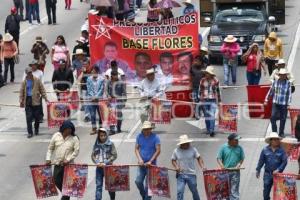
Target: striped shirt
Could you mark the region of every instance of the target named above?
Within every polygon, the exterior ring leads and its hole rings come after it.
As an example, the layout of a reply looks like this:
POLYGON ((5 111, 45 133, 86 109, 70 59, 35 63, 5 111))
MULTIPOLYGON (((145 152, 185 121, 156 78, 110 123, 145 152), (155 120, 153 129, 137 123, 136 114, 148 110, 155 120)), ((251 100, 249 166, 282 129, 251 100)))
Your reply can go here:
POLYGON ((271 96, 273 99, 273 103, 280 105, 289 105, 291 102, 291 82, 288 80, 280 80, 280 79, 274 81, 266 97, 265 101, 269 101, 268 100, 271 96))
POLYGON ((215 77, 211 79, 205 77, 201 79, 199 89, 199 98, 202 99, 216 99, 220 101, 221 100, 221 96, 219 86, 219 80, 215 77))

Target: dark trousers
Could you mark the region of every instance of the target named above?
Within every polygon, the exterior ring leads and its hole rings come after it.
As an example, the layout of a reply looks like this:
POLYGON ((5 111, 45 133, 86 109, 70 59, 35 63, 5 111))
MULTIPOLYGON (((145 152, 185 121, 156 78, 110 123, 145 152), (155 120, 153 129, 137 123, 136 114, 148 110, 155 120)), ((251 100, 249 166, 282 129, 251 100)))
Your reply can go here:
POLYGON ((4 58, 4 80, 5 84, 7 82, 8 70, 10 70, 10 72, 11 76, 10 81, 13 82, 15 77, 14 70, 14 64, 15 66, 14 59, 12 58, 4 58))
POLYGON ((39 4, 38 2, 34 4, 30 4, 29 7, 29 14, 30 12, 29 17, 29 23, 32 23, 32 16, 36 16, 36 19, 39 24, 40 22, 40 16, 39 12, 40 14, 39 8, 39 4))
POLYGON ((247 77, 248 85, 259 85, 260 80, 261 76, 261 72, 257 73, 253 72, 247 72, 247 77))
MULTIPOLYGON (((56 187, 62 192, 63 179, 64 173, 64 166, 60 166, 56 165, 55 167, 54 165, 54 169, 53 176, 56 187)), ((70 197, 68 196, 62 196, 61 200, 70 200, 70 197)))
POLYGON ((271 173, 267 173, 265 172, 263 179, 264 185, 263 194, 264 200, 270 200, 270 194, 273 184, 273 175, 271 173))
POLYGON ((142 4, 142 0, 136 0, 136 4, 138 8, 141 8, 142 4))
MULTIPOLYGON (((96 171, 96 189, 95 200, 102 200, 103 184, 104 175, 104 171, 103 168, 98 168, 97 166, 96 171)), ((109 192, 110 200, 115 200, 116 193, 115 192, 107 191, 109 192)))
POLYGON ((282 105, 274 104, 273 102, 272 109, 272 113, 270 121, 271 121, 272 127, 272 132, 277 132, 277 126, 276 122, 279 116, 280 123, 279 132, 280 137, 281 136, 284 136, 285 123, 286 123, 287 114, 288 108, 287 110, 287 105, 282 105))
POLYGON ((275 65, 277 62, 277 60, 274 60, 267 58, 266 57, 265 61, 268 67, 268 71, 270 76, 271 76, 274 69, 275 69, 275 65))
POLYGON ((23 21, 24 17, 23 13, 24 9, 23 0, 18 0, 20 1, 14 1, 14 4, 18 11, 18 13, 21 17, 23 21))
MULTIPOLYGON (((32 126, 33 121, 34 121, 34 125, 35 133, 38 133, 39 129, 40 110, 40 106, 36 106, 26 105, 25 107, 26 119, 27 127, 27 131, 29 135, 33 135, 33 131, 32 126)), ((28 99, 32 97, 27 97, 26 102, 31 101, 28 99)))
POLYGON ((96 113, 98 113, 99 119, 99 127, 102 127, 102 121, 100 111, 100 107, 98 105, 92 104, 93 105, 89 105, 90 114, 91 116, 91 120, 92 128, 97 128, 96 121, 96 113))
POLYGON ((48 24, 56 23, 56 3, 51 3, 50 0, 46 0, 46 8, 48 19, 48 24))

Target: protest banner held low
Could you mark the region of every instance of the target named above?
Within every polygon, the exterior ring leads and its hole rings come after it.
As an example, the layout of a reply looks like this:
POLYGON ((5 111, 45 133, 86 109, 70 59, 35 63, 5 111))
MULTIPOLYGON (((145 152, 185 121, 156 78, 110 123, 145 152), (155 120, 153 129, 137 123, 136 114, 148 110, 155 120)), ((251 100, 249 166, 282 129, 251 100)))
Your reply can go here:
POLYGON ((298 116, 300 116, 300 109, 290 108, 289 111, 291 123, 291 134, 294 135, 295 135, 295 131, 296 123, 298 116))
POLYGON ((297 175, 285 173, 277 173, 273 175, 274 186, 273 189, 273 200, 297 200, 297 190, 296 183, 297 175))
POLYGON ((110 61, 115 60, 120 68, 124 71, 127 82, 137 84, 146 77, 146 70, 155 65, 156 75, 165 85, 190 85, 190 70, 193 59, 197 52, 199 47, 198 38, 198 13, 191 14, 157 22, 145 23, 139 23, 124 21, 117 21, 104 17, 92 14, 89 14, 89 18, 91 65, 95 65, 99 67, 101 73, 105 73, 110 66, 110 61))
POLYGON ((148 194, 151 196, 157 196, 170 198, 171 197, 170 190, 169 179, 168 170, 167 168, 152 166, 149 167, 148 178, 148 194))
POLYGON ((47 114, 48 124, 48 128, 56 128, 61 126, 64 121, 68 119, 70 115, 71 105, 70 103, 66 102, 50 102, 48 103, 47 104, 47 114))
POLYGON ((171 122, 171 115, 172 115, 171 111, 172 106, 172 102, 160 100, 155 100, 154 98, 151 102, 151 112, 150 121, 157 124, 170 124, 171 122))
POLYGON ((227 133, 236 133, 237 131, 237 123, 238 109, 238 105, 220 104, 219 107, 219 130, 221 130, 227 133))
POLYGON ((298 159, 300 155, 300 143, 296 140, 298 139, 292 138, 283 138, 285 139, 281 140, 281 145, 284 149, 290 161, 298 161, 298 159))
POLYGON ((127 165, 109 165, 111 166, 106 166, 104 167, 105 181, 105 189, 108 191, 115 191, 113 192, 120 191, 128 191, 130 190, 129 173, 129 166, 127 165))

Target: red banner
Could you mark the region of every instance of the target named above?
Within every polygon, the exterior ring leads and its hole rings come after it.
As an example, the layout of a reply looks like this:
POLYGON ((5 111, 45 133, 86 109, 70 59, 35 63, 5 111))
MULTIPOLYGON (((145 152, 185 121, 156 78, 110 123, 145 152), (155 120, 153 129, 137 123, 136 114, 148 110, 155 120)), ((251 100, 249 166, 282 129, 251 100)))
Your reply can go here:
POLYGON ((268 105, 265 106, 264 104, 265 98, 270 88, 270 85, 248 85, 247 88, 248 95, 249 113, 250 118, 270 119, 271 115, 272 105, 272 100, 269 101, 268 105))
POLYGON ((282 173, 278 173, 273 175, 274 184, 273 195, 273 200, 297 200, 297 196, 296 183, 297 175, 282 173))
POLYGON ((298 161, 298 159, 300 155, 300 143, 290 143, 282 141, 281 144, 281 145, 284 149, 290 161, 298 161))
POLYGON ((69 107, 73 110, 77 110, 79 107, 79 98, 78 91, 66 91, 64 92, 60 92, 59 95, 59 100, 63 102, 70 102, 71 107, 69 107))
POLYGON ((91 14, 89 16, 89 20, 91 59, 91 65, 96 64, 100 69, 102 74, 109 68, 111 60, 116 60, 119 68, 123 70, 128 81, 131 82, 137 82, 145 78, 146 70, 150 68, 155 64, 158 74, 162 79, 164 83, 170 83, 183 85, 190 84, 190 70, 193 58, 196 54, 198 50, 198 16, 196 12, 191 14, 158 22, 144 23, 137 23, 125 21, 115 21, 111 19, 91 14))
POLYGON ((128 191, 130 190, 129 177, 129 166, 114 166, 110 165, 112 166, 105 166, 104 170, 105 178, 105 189, 109 191, 128 191))
POLYGON ((229 199, 230 191, 229 171, 227 170, 221 170, 217 169, 219 170, 207 170, 203 172, 205 188, 206 193, 207 197, 207 200, 212 200, 229 199))
POLYGON ((219 110, 219 129, 225 132, 232 133, 236 133, 237 131, 237 125, 238 109, 238 105, 220 105, 219 110))
POLYGON ((147 169, 149 169, 148 176, 148 192, 149 196, 153 196, 155 195, 161 197, 165 197, 170 198, 170 187, 169 182, 168 169, 160 167, 152 166, 151 166, 147 169))
POLYGON ((88 167, 87 165, 74 164, 65 166, 64 171, 63 183, 62 194, 68 196, 73 197, 82 198, 86 189, 87 183, 88 167))
POLYGON ((57 190, 55 186, 54 180, 52 174, 52 170, 50 165, 33 165, 31 166, 30 166, 32 177, 37 198, 40 199, 49 197, 54 196, 58 196, 58 194, 57 190))
POLYGON ((151 103, 151 112, 150 121, 157 124, 170 124, 171 122, 171 115, 172 115, 171 111, 172 106, 172 102, 153 99, 151 103))
POLYGON ((70 111, 70 107, 71 107, 69 103, 57 102, 49 102, 47 105, 47 110, 48 128, 55 128, 60 127, 65 120, 69 118, 70 111))
POLYGON ((290 116, 291 122, 291 131, 292 135, 295 135, 295 128, 298 115, 300 115, 300 109, 289 109, 290 116))
POLYGON ((102 121, 102 125, 105 127, 108 127, 117 125, 117 102, 114 100, 110 101, 106 100, 100 100, 98 104, 100 109, 100 113, 102 121))

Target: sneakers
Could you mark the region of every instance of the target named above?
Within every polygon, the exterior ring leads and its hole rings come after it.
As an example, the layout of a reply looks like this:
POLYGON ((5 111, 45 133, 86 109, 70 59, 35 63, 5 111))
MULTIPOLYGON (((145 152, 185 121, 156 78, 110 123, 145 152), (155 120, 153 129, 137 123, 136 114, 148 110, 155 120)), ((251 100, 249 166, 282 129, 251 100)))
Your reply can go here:
POLYGON ((214 137, 215 135, 214 131, 213 133, 212 131, 210 134, 210 137, 214 137))
POLYGON ((33 136, 33 134, 29 134, 28 133, 27 138, 32 138, 33 136))
POLYGON ((91 135, 95 135, 97 133, 97 129, 95 128, 93 128, 90 134, 91 135))

